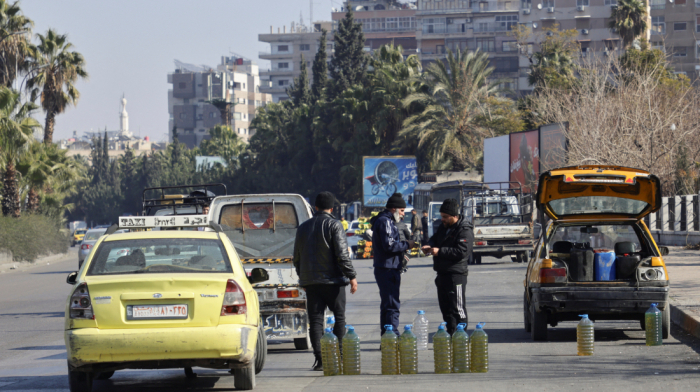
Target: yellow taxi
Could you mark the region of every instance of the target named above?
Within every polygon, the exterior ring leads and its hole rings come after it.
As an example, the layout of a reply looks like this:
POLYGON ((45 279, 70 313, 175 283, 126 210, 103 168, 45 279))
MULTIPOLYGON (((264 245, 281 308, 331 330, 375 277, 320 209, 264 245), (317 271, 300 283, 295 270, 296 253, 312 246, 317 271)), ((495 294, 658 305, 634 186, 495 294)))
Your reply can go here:
POLYGON ((73 247, 77 244, 81 243, 82 242, 87 231, 87 229, 79 228, 81 229, 77 229, 73 232, 71 246, 73 247))
POLYGON ((543 212, 551 219, 534 249, 534 256, 528 265, 524 286, 524 326, 534 340, 547 340, 547 325, 555 326, 561 321, 580 320, 579 314, 587 313, 592 320, 638 320, 644 330, 644 313, 654 302, 662 312, 662 335, 664 339, 668 337, 670 325, 669 290, 669 277, 663 258, 669 248, 657 246, 643 218, 659 210, 662 202, 660 181, 655 175, 643 170, 623 167, 591 165, 560 168, 543 173, 540 177, 536 202, 538 210, 543 212))
POLYGON ((70 391, 91 391, 93 379, 109 379, 117 369, 137 369, 184 368, 188 378, 197 376, 191 371, 194 366, 218 369, 231 369, 236 389, 251 390, 255 384, 255 374, 262 369, 266 356, 267 344, 260 320, 258 297, 251 284, 268 280, 265 269, 255 269, 247 275, 235 250, 225 234, 211 230, 158 230, 111 234, 119 228, 139 229, 169 226, 206 226, 206 216, 193 216, 120 218, 119 227, 113 226, 98 240, 79 272, 70 273, 66 281, 75 286, 66 304, 65 333, 70 391))

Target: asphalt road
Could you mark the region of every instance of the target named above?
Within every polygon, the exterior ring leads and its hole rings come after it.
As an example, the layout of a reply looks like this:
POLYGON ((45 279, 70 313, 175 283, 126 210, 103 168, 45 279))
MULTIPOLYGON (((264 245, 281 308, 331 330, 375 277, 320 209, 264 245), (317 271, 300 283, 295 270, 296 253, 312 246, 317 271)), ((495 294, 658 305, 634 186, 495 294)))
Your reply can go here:
MULTIPOLYGON (((479 391, 594 390, 638 391, 643 390, 700 391, 700 343, 674 326, 671 337, 660 347, 645 347, 643 333, 636 322, 596 322, 596 351, 593 357, 578 357, 576 353, 575 322, 562 323, 550 331, 550 342, 533 343, 524 331, 522 323, 522 283, 525 271, 525 265, 488 258, 480 266, 471 266, 467 293, 471 331, 477 322, 485 322, 490 344, 490 370, 487 374, 433 375, 432 350, 419 352, 419 374, 410 376, 380 376, 378 292, 369 260, 357 260, 359 292, 348 297, 348 323, 354 325, 362 340, 362 376, 323 377, 322 373, 309 371, 313 358, 312 353, 295 351, 291 343, 269 345, 268 363, 257 379, 256 391, 346 391, 404 390, 410 391, 471 389, 479 391)), ((65 301, 71 287, 65 283, 65 275, 77 267, 77 254, 73 251, 66 260, 25 270, 0 274, 0 391, 67 391, 66 356, 62 334, 65 301)), ((96 381, 94 391, 176 391, 205 390, 228 391, 234 389, 232 376, 223 371, 195 369, 199 376, 195 381, 186 379, 181 369, 156 371, 119 371, 109 381, 96 381)), ((442 320, 438 309, 431 259, 412 259, 411 268, 403 277, 401 324, 411 323, 418 309, 425 310, 434 331, 442 320)))

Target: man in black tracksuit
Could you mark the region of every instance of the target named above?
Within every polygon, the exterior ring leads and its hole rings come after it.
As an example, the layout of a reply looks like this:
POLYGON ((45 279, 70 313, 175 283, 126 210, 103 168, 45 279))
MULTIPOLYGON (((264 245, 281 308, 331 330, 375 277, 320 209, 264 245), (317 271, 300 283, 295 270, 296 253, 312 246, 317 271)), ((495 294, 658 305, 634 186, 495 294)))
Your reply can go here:
POLYGON ((350 284, 350 293, 354 294, 357 289, 356 273, 349 257, 345 231, 341 223, 330 214, 336 200, 330 192, 321 192, 315 200, 316 214, 298 227, 294 247, 293 264, 299 277, 299 284, 305 289, 307 300, 307 310, 310 327, 310 337, 316 362, 313 366, 313 370, 323 370, 321 355, 320 340, 323 333, 324 313, 326 306, 332 311, 336 320, 333 333, 341 340, 345 333, 346 286, 350 284))
POLYGON ((429 240, 427 245, 422 248, 425 253, 433 255, 434 269, 437 273, 435 283, 437 287, 439 304, 444 320, 447 324, 447 332, 453 334, 458 324, 463 323, 468 324, 465 289, 467 284, 467 268, 473 245, 473 226, 459 214, 459 202, 455 199, 446 199, 440 209, 441 223, 437 231, 429 240))

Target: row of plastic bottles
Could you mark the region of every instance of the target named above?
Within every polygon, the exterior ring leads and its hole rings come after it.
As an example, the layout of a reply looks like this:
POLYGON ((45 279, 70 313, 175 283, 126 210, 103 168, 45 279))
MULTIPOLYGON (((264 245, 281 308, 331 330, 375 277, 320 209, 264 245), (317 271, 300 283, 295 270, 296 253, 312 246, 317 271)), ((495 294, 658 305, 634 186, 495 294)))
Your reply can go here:
POLYGON ((340 355, 339 342, 338 338, 334 335, 330 327, 326 328, 324 334, 321 339, 321 351, 324 376, 347 375, 359 375, 361 370, 360 353, 360 339, 353 326, 347 326, 347 332, 342 340, 342 361, 340 355))
POLYGON ((433 338, 435 373, 439 374, 454 373, 483 373, 488 372, 488 336, 483 329, 484 323, 477 324, 475 329, 470 337, 465 330, 466 324, 459 324, 453 336, 450 336, 445 329, 445 323, 442 323, 439 327, 437 332, 433 338))

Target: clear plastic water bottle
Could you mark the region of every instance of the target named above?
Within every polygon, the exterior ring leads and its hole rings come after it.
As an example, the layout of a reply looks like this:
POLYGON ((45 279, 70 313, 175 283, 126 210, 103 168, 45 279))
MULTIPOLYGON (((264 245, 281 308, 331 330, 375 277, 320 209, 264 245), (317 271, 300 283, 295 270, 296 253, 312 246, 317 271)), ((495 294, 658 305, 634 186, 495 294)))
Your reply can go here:
POLYGON ((406 325, 403 332, 399 338, 399 346, 400 368, 401 374, 417 374, 418 359, 417 352, 417 339, 412 330, 412 325, 406 325))
POLYGON ((413 330, 415 335, 417 339, 417 350, 427 350, 428 346, 428 341, 429 321, 425 315, 425 313, 423 310, 419 310, 417 315, 414 320, 413 325, 413 330))
POLYGON ((339 350, 337 337, 333 334, 332 329, 326 327, 325 333, 321 339, 321 349, 323 368, 324 376, 333 376, 341 374, 341 370, 339 350))
POLYGON ((657 308, 657 304, 653 303, 650 308, 646 311, 645 316, 645 321, 646 343, 647 346, 659 346, 663 344, 662 335, 662 315, 661 311, 657 308))
POLYGON ((466 324, 462 323, 458 324, 457 329, 452 337, 453 370, 454 373, 466 373, 470 372, 470 342, 469 337, 465 330, 466 324))
POLYGON ((483 373, 488 372, 488 336, 483 329, 485 323, 478 323, 470 338, 470 351, 471 356, 470 361, 470 371, 473 373, 483 373))
POLYGON ((332 331, 334 328, 335 323, 335 319, 334 316, 328 316, 326 320, 326 328, 331 328, 332 331))
POLYGON ((385 332, 382 336, 381 341, 381 351, 382 355, 381 362, 382 375, 395 375, 399 374, 399 363, 398 340, 398 336, 394 333, 392 325, 385 325, 385 332))
POLYGON ((587 314, 579 315, 579 317, 583 317, 577 326, 577 352, 579 356, 589 356, 594 354, 594 323, 589 319, 587 314))
POLYGON ((439 325, 438 331, 433 338, 435 374, 439 374, 452 373, 452 353, 451 351, 452 347, 451 338, 445 329, 444 323, 439 325))
POLYGON ((347 332, 342 340, 342 349, 343 357, 342 355, 343 373, 345 375, 359 375, 361 372, 360 349, 360 338, 355 331, 354 326, 347 326, 347 332))

